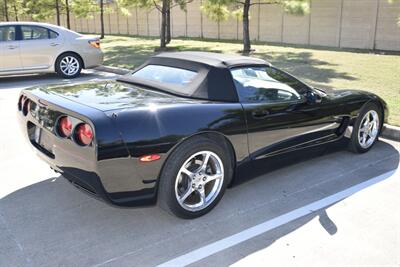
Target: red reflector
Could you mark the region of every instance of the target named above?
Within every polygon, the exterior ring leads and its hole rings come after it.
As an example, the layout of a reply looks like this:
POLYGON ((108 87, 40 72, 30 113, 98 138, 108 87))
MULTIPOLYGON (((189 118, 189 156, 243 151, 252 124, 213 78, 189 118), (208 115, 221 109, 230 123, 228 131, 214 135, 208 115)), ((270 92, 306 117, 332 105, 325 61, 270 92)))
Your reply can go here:
POLYGON ((140 161, 143 162, 148 162, 155 161, 161 158, 161 156, 157 154, 153 154, 149 155, 146 155, 139 158, 140 161))
POLYGON ((69 137, 71 135, 72 131, 72 123, 69 117, 65 116, 61 118, 60 117, 59 124, 59 134, 63 137, 69 137))
POLYGON ((93 138, 93 132, 91 127, 87 124, 81 124, 77 126, 76 130, 76 134, 77 142, 81 145, 88 145, 92 142, 93 138))

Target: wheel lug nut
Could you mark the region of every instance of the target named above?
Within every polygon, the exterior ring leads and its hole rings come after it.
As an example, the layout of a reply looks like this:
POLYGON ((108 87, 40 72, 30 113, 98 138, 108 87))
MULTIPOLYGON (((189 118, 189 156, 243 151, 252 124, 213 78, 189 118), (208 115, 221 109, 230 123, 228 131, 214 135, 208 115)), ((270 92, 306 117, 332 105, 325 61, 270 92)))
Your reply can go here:
POLYGON ((203 181, 206 181, 206 177, 203 177, 203 181))
POLYGON ((199 185, 198 188, 201 189, 202 187, 202 185, 199 185))

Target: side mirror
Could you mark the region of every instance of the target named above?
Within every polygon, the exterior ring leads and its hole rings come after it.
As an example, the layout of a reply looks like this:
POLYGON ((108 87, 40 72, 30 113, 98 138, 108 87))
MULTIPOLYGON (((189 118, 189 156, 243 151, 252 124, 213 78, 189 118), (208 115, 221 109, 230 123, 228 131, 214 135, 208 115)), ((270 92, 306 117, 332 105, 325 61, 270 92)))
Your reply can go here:
POLYGON ((310 104, 314 104, 321 103, 322 99, 322 97, 318 94, 315 92, 311 90, 307 91, 306 95, 307 103, 310 104))

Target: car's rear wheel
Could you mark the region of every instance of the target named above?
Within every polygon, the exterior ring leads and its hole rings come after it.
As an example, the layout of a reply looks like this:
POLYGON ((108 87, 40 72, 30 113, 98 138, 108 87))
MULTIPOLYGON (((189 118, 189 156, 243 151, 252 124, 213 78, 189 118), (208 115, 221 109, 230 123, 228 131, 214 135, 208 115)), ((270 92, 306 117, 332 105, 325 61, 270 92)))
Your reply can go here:
POLYGON ((355 123, 353 130, 352 136, 349 145, 349 149, 356 153, 363 153, 369 151, 376 142, 378 138, 380 132, 381 124, 381 120, 382 114, 380 109, 377 105, 373 103, 369 103, 364 107, 360 113, 358 118, 355 123))
POLYGON ((183 218, 195 218, 203 215, 207 213, 218 203, 231 179, 232 175, 232 167, 229 152, 222 146, 213 140, 205 138, 195 138, 184 143, 174 151, 167 161, 160 178, 159 197, 159 205, 167 211, 183 218))
POLYGON ((82 62, 79 56, 73 53, 65 53, 63 54, 57 58, 56 63, 56 70, 57 74, 64 78, 75 78, 79 76, 81 72, 82 68, 82 62))

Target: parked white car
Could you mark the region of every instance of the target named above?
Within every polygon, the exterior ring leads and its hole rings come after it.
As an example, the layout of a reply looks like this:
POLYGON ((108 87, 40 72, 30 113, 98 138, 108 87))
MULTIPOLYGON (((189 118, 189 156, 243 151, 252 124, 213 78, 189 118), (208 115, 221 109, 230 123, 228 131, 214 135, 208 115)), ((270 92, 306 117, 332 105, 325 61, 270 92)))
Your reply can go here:
POLYGON ((0 25, 0 76, 33 73, 48 73, 55 72, 65 78, 74 78, 80 75, 82 69, 92 68, 101 65, 103 61, 103 54, 100 48, 100 40, 97 38, 88 37, 59 26, 44 23, 24 22, 2 22, 0 25))

